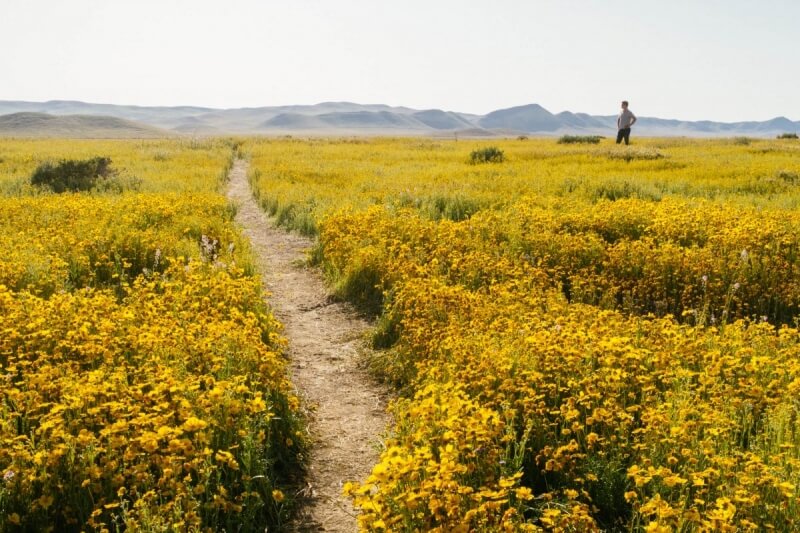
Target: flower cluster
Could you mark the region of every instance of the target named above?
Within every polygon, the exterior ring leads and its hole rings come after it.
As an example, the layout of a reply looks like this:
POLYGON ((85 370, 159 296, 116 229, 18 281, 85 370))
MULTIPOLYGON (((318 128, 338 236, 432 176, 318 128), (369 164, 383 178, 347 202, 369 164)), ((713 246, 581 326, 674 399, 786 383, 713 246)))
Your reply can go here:
POLYGON ((174 268, 149 280, 138 277, 121 302, 108 292, 88 290, 59 294, 46 299, 0 287, 0 308, 3 318, 0 355, 3 377, 0 467, 6 480, 0 486, 1 503, 7 513, 17 513, 26 528, 131 527, 183 529, 257 522, 269 516, 277 524, 281 505, 271 496, 283 470, 297 464, 302 439, 296 414, 299 406, 285 378, 278 326, 263 302, 259 282, 236 271, 192 264, 189 269, 174 268))
MULTIPOLYGON (((327 218, 322 227, 321 241, 330 269, 352 283, 367 279, 362 270, 373 271, 387 296, 381 335, 397 341, 373 362, 382 373, 414 393, 413 400, 394 405, 399 423, 389 449, 402 445, 410 456, 428 446, 436 458, 451 443, 459 453, 452 466, 465 475, 459 488, 470 494, 501 490, 500 483, 520 473, 518 484, 507 487, 504 503, 493 518, 466 513, 463 501, 449 508, 449 514, 405 513, 404 527, 454 527, 468 517, 476 516, 470 527, 479 528, 526 519, 544 526, 557 509, 562 523, 581 529, 589 517, 598 528, 621 527, 654 521, 676 527, 708 525, 717 498, 751 498, 749 509, 739 505, 738 528, 752 523, 762 527, 787 523, 800 501, 794 491, 798 466, 795 391, 800 384, 798 333, 795 329, 742 321, 707 327, 680 323, 671 318, 642 317, 566 301, 562 292, 550 288, 548 272, 485 249, 481 231, 475 231, 473 244, 456 227, 465 223, 438 223, 407 216, 402 223, 379 209, 327 218), (420 410, 434 393, 439 407, 446 397, 486 411, 473 422, 469 411, 448 417, 435 410, 420 410), (673 506, 669 522, 643 504, 656 498, 673 506), (529 488, 537 503, 515 501, 508 495, 519 487, 529 488), (498 420, 491 439, 484 435, 498 420), (452 439, 438 442, 431 434, 452 439), (460 265, 456 276, 451 265, 460 265)), ((396 520, 393 504, 401 493, 428 502, 430 487, 440 486, 441 467, 422 456, 412 468, 398 472, 391 467, 396 457, 385 453, 381 465, 397 477, 373 476, 352 493, 364 511, 380 509, 383 513, 362 513, 362 520, 396 520)))
POLYGON ((339 294, 380 315, 373 340, 383 349, 371 362, 376 371, 399 387, 403 398, 393 403, 396 425, 370 477, 344 487, 359 508, 361 529, 396 531, 786 530, 799 528, 800 438, 796 397, 800 387, 800 332, 791 325, 798 310, 798 225, 792 181, 780 177, 796 172, 796 148, 770 140, 741 146, 725 141, 650 141, 657 158, 615 153, 616 148, 566 147, 548 141, 504 142, 507 162, 489 169, 468 165, 458 151, 460 143, 401 140, 339 141, 287 141, 255 142, 253 181, 265 206, 274 210, 288 227, 320 234, 315 255, 339 294))
POLYGON ((3 141, 3 165, 26 166, 25 149, 60 157, 96 150, 109 150, 113 158, 141 171, 143 190, 118 194, 34 194, 9 189, 0 199, 0 472, 0 531, 56 531, 109 530, 157 531, 241 530, 280 526, 286 519, 290 503, 285 491, 299 471, 306 446, 299 403, 287 379, 280 326, 264 300, 264 290, 252 271, 248 249, 232 221, 233 209, 218 192, 220 174, 230 163, 230 146, 217 140, 198 147, 181 141, 111 142, 3 141))
MULTIPOLYGON (((183 263, 193 258, 207 259, 203 246, 203 239, 236 244, 233 249, 247 249, 232 223, 233 213, 225 198, 213 193, 135 193, 118 196, 50 195, 30 197, 12 197, 2 199, 3 208, 0 212, 0 283, 16 291, 26 290, 44 298, 55 293, 89 287, 96 288, 122 287, 139 276, 163 271, 176 261, 183 263)), ((229 254, 217 259, 224 261, 248 261, 246 255, 229 254)))

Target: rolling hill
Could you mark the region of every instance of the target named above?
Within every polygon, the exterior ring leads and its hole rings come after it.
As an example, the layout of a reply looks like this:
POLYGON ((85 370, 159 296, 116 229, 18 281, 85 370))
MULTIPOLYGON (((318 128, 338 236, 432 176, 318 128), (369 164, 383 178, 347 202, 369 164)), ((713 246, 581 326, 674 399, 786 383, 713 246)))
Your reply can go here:
POLYGON ((148 138, 169 136, 175 133, 151 126, 116 117, 91 115, 54 115, 36 112, 18 112, 0 116, 0 136, 29 137, 60 137, 83 138, 148 138))
MULTIPOLYGON (((318 135, 406 135, 479 137, 492 136, 585 134, 614 136, 616 132, 615 123, 616 115, 592 115, 567 111, 554 114, 536 103, 496 110, 484 115, 479 115, 434 109, 419 110, 407 107, 378 104, 365 105, 349 102, 325 102, 313 105, 296 105, 222 109, 192 106, 156 107, 88 103, 73 101, 30 102, 20 101, 0 101, 0 135, 34 136, 145 137, 173 134, 194 135, 245 134, 280 135, 295 133, 318 135)), ((636 136, 681 136, 704 137, 737 136, 773 137, 781 133, 800 131, 800 123, 781 116, 769 120, 725 123, 709 121, 687 121, 641 116, 634 128, 636 136)))
POLYGON ((478 121, 479 125, 488 129, 504 129, 522 132, 554 132, 562 128, 562 121, 556 116, 537 104, 531 104, 491 112, 478 121))

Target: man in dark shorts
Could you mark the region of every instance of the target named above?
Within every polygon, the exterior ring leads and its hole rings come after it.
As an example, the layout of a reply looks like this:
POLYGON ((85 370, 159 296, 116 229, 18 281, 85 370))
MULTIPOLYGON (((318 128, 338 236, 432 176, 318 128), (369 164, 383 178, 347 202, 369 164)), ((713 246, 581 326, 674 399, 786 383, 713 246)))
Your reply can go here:
POLYGON ((630 136, 631 127, 637 120, 636 116, 628 109, 628 101, 622 101, 621 105, 622 109, 617 119, 618 135, 617 133, 616 143, 619 144, 624 139, 626 145, 628 145, 630 136))

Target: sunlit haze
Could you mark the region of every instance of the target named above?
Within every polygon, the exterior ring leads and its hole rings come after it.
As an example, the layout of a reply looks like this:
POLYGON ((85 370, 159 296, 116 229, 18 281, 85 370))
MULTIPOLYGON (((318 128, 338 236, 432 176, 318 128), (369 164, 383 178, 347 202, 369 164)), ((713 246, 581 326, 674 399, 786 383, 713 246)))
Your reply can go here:
POLYGON ((800 58, 797 40, 800 2, 785 0, 754 2, 741 0, 673 1, 499 1, 492 2, 347 0, 343 1, 173 0, 112 1, 108 0, 29 0, 4 2, 0 12, 0 99, 37 101, 67 99, 104 103, 151 105, 196 105, 228 108, 343 101, 435 108, 480 114, 510 106, 537 103, 553 112, 568 111, 608 115, 617 113, 620 99, 627 99, 638 115, 691 120, 763 120, 782 115, 800 121, 800 58))

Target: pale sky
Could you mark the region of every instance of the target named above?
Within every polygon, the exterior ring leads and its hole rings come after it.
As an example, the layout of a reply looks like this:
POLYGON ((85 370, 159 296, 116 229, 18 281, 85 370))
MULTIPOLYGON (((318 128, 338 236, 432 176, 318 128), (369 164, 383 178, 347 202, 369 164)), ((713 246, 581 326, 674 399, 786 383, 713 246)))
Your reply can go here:
POLYGON ((228 108, 344 101, 442 109, 482 114, 500 108, 537 102, 552 112, 565 111, 615 115, 623 98, 639 116, 718 121, 764 120, 781 115, 800 121, 800 0, 606 0, 493 0, 340 0, 0 0, 0 100, 44 100, 69 99, 100 103, 151 105, 197 105, 228 108))

